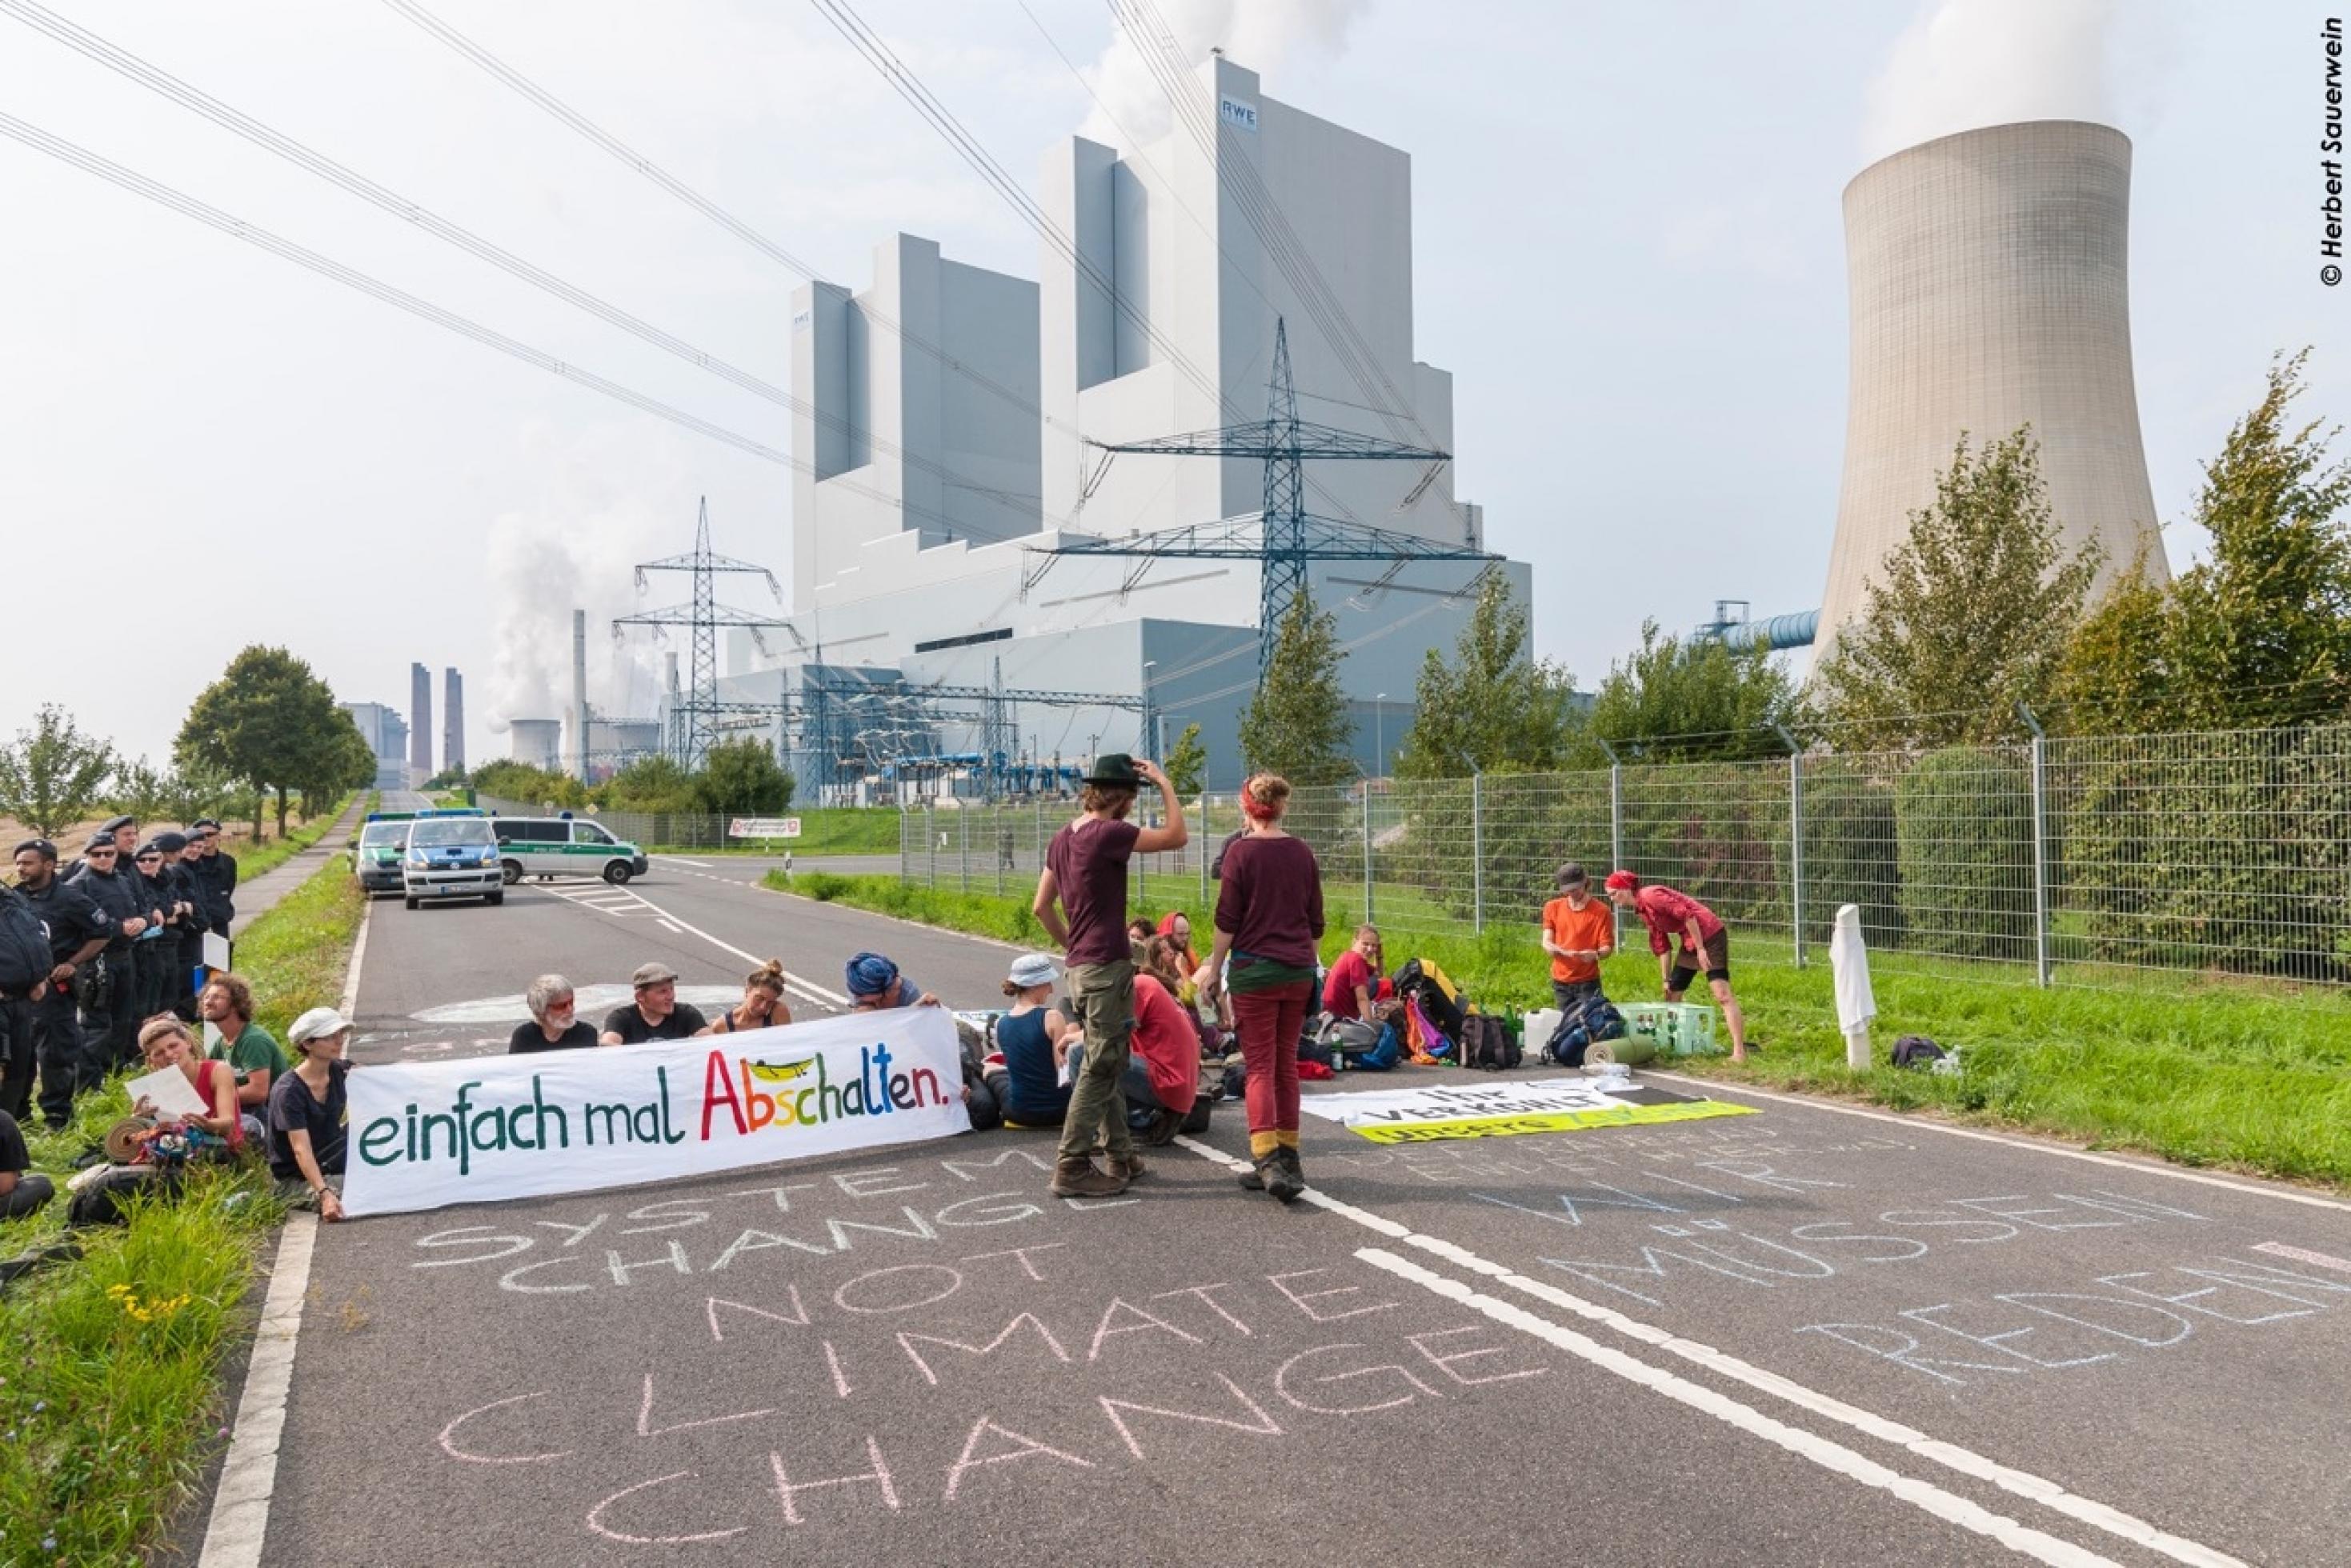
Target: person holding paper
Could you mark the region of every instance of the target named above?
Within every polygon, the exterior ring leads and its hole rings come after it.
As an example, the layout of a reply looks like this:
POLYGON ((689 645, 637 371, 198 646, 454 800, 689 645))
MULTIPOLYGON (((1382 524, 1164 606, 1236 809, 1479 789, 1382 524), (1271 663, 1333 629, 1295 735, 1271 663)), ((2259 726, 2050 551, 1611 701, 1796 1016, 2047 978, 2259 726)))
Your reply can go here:
POLYGON ((139 1033, 139 1047, 151 1075, 175 1068, 184 1075, 202 1108, 172 1115, 170 1107, 146 1093, 138 1095, 131 1108, 134 1116, 181 1121, 223 1139, 232 1153, 243 1153, 248 1135, 258 1140, 264 1130, 258 1118, 243 1115, 237 1106, 235 1076, 229 1062, 204 1058, 187 1023, 167 1014, 149 1021, 139 1033))
POLYGON ((269 1107, 269 1159, 273 1174, 284 1184, 289 1202, 315 1208, 323 1220, 333 1223, 344 1217, 340 1193, 347 1150, 346 1050, 351 1025, 335 1009, 312 1008, 297 1019, 289 1033, 300 1061, 272 1090, 269 1107))

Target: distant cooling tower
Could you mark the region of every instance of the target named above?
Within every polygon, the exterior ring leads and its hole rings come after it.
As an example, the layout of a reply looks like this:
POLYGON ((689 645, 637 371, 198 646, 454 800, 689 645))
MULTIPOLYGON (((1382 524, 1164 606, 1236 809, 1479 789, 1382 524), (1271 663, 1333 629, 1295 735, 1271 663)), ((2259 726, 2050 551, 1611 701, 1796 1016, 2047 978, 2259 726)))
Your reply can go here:
POLYGON ((552 772, 560 767, 561 721, 553 719, 514 719, 509 725, 512 760, 552 772))
POLYGON ((2136 407, 2128 320, 2126 253, 2130 141, 2113 128, 2071 120, 1998 126, 1944 137, 1892 155, 1861 171, 1844 192, 1852 319, 1848 429, 1840 505, 1821 623, 1823 641, 1859 613, 1883 557, 1907 536, 1909 514, 1927 505, 1963 431, 1978 449, 2029 422, 2040 444, 2041 469, 2064 549, 2095 539, 2106 554, 2100 586, 2128 566, 2144 537, 2151 570, 2167 579, 2136 407))

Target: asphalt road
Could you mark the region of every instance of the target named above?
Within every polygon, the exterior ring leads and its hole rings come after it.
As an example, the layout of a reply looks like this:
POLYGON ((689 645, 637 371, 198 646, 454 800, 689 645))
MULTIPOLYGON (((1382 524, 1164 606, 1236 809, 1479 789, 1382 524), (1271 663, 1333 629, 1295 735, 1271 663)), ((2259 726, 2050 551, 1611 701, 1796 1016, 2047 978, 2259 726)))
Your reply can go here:
MULTIPOLYGON (((2340 1449, 2351 1354, 2351 1209, 2278 1189, 1754 1095, 1759 1115, 1391 1149, 1308 1117, 1303 1158, 1320 1199, 1288 1210, 1238 1189, 1223 1160, 1246 1145, 1235 1106, 1196 1147, 1167 1148, 1127 1199, 1087 1205, 1049 1197, 1050 1137, 1008 1131, 662 1187, 359 1220, 319 1231, 263 1560, 292 1568, 343 1563, 2344 1563, 2351 1496, 2340 1449)), ((993 1002, 1005 949, 757 889, 755 867, 663 859, 639 886, 525 885, 500 909, 374 907, 359 996, 360 1063, 500 1051, 523 983, 541 969, 610 986, 651 957, 721 997, 771 953, 805 980, 794 1008, 821 1012, 850 953, 873 947, 956 1005, 993 1002)))

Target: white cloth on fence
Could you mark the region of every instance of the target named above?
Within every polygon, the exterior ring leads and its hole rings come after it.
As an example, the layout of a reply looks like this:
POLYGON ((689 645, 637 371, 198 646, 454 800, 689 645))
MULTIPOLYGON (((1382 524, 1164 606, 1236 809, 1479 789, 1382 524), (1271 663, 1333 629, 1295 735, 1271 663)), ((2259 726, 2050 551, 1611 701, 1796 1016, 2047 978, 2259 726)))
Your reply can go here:
POLYGON ((1858 905, 1845 904, 1837 912, 1830 946, 1834 990, 1841 1032, 1848 1035, 1867 1028, 1876 1014, 1858 905))

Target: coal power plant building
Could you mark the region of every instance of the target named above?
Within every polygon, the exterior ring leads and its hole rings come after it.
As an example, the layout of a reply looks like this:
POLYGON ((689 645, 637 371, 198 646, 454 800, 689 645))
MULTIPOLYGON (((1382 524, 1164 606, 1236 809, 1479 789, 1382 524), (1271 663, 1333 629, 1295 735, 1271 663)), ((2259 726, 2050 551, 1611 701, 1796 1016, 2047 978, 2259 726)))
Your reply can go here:
MULTIPOLYGON (((1036 201, 1071 246, 1042 244, 1038 281, 967 265, 910 234, 878 244, 868 286, 810 284, 792 299, 793 451, 810 462, 793 482, 790 631, 728 634, 719 695, 727 702, 823 704, 846 728, 827 746, 772 726, 804 785, 843 783, 837 763, 855 735, 862 755, 933 751, 1083 762, 1087 751, 1150 748, 1199 722, 1213 788, 1238 782, 1238 714, 1256 688, 1261 574, 1253 554, 1121 558, 1039 556, 1061 545, 1253 518, 1265 502, 1265 463, 1251 459, 1123 454, 1105 468, 1094 441, 1132 441, 1266 420, 1278 321, 1286 328, 1301 418, 1385 441, 1458 452, 1450 373, 1416 358, 1410 155, 1266 96, 1256 74, 1220 56, 1199 67, 1174 129, 1135 154, 1072 136, 1046 152, 1036 201), (924 686, 990 687, 1113 694, 1123 706, 1015 705, 993 736, 964 718, 933 724, 885 694, 924 686)), ((1315 604, 1336 614, 1359 759, 1404 733, 1425 650, 1450 646, 1473 608, 1479 559, 1317 560, 1308 568, 1315 604)), ((1305 510, 1461 550, 1485 549, 1483 514, 1455 493, 1456 463, 1307 462, 1305 510)), ((1521 605, 1531 603, 1528 568, 1501 562, 1521 605)))
POLYGON ((2127 252, 2131 142, 2116 129, 2081 121, 2032 121, 1965 131, 1904 150, 1865 169, 1844 192, 1851 309, 1849 414, 1841 495, 1820 627, 1823 645, 1865 608, 1866 589, 1887 553, 1907 537, 1909 514, 1927 506, 1963 431, 1976 449, 2029 424, 2037 441, 2048 500, 2066 551, 2093 541, 2105 552, 2100 587, 2130 566, 2144 545, 2148 571, 2168 579, 2137 412, 2129 327, 2127 252))

